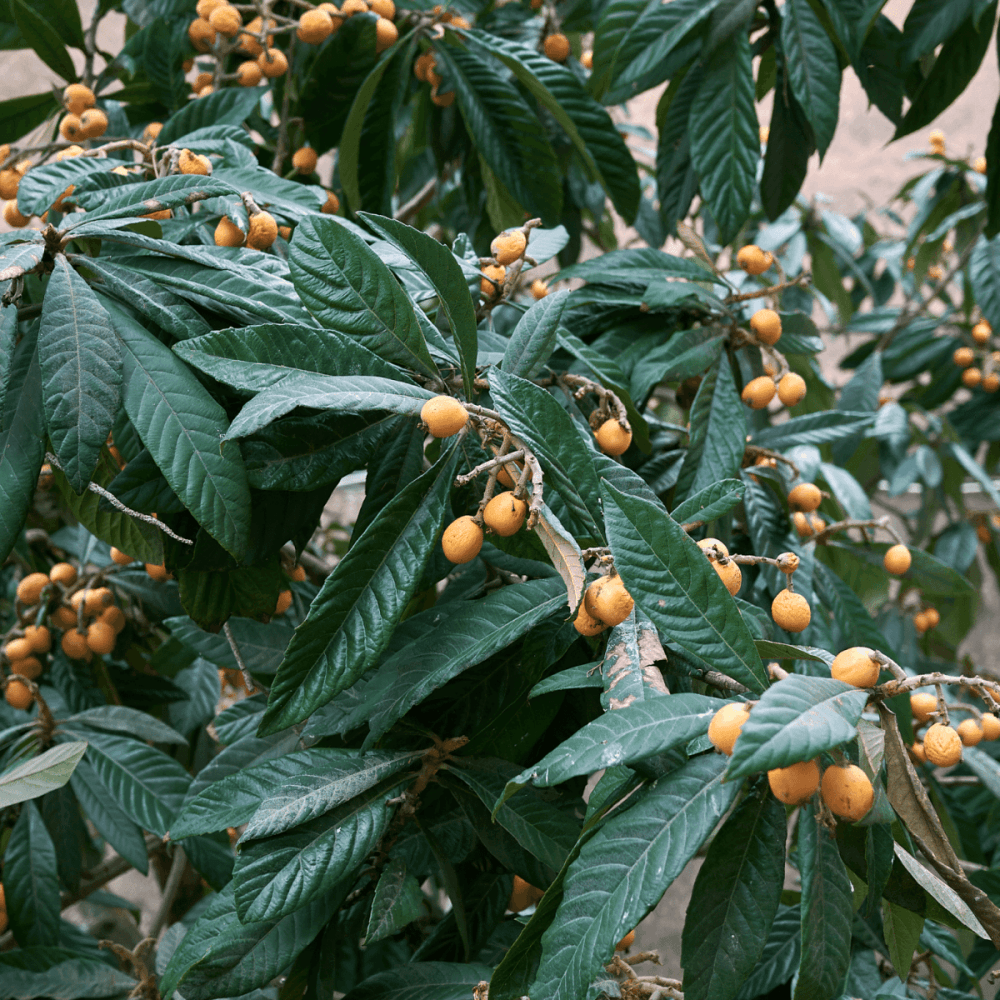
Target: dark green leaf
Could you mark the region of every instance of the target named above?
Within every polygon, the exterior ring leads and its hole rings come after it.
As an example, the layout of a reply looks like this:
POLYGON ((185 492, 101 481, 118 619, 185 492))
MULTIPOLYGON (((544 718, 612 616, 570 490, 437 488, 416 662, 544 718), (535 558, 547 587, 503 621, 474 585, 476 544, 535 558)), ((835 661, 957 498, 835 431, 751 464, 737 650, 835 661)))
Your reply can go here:
POLYGON ((67 724, 90 726, 106 731, 126 733, 144 740, 155 742, 177 744, 186 744, 188 740, 173 728, 150 714, 122 705, 105 705, 80 711, 64 720, 67 724))
POLYGON ((11 11, 18 29, 26 42, 46 65, 65 81, 73 83, 77 78, 72 60, 57 32, 46 17, 36 11, 24 0, 9 0, 11 11))
POLYGON ((297 229, 289 254, 289 264, 293 282, 306 307, 327 328, 358 339, 360 343, 385 359, 433 375, 437 374, 412 304, 388 268, 362 240, 333 219, 306 219, 297 229))
POLYGON ((631 393, 636 400, 645 400, 652 388, 660 382, 686 378, 703 373, 715 363, 724 347, 727 334, 718 327, 709 326, 676 333, 666 343, 656 346, 639 358, 631 373, 631 393))
POLYGON ((697 520, 708 522, 721 517, 742 501, 745 491, 745 485, 737 479, 723 479, 704 488, 679 504, 671 513, 671 517, 680 524, 697 520))
POLYGON ((750 1000, 767 993, 789 980, 798 964, 800 948, 801 922, 799 905, 791 907, 780 906, 762 956, 754 971, 741 988, 737 996, 739 1000, 750 1000))
POLYGON ((124 996, 139 985, 137 981, 124 973, 108 967, 103 961, 73 957, 52 964, 43 969, 8 967, 3 970, 5 1000, 33 1000, 38 997, 44 997, 48 1000, 82 1000, 124 996))
POLYGON ((575 997, 584 995, 588 985, 613 954, 615 943, 630 930, 658 903, 662 895, 707 838, 736 797, 737 787, 721 783, 722 762, 715 754, 690 759, 684 766, 652 784, 632 808, 610 819, 581 849, 578 857, 568 868, 556 917, 543 936, 543 954, 535 983, 530 993, 542 997, 575 997))
POLYGON ((26 216, 43 214, 70 185, 75 185, 79 179, 93 173, 108 172, 112 169, 111 165, 120 162, 109 158, 87 157, 74 157, 63 161, 48 163, 31 169, 20 181, 17 191, 17 202, 19 210, 26 216))
POLYGON ((637 605, 648 615, 662 636, 758 693, 769 686, 766 673, 749 631, 735 603, 702 552, 671 516, 644 500, 628 496, 605 482, 601 485, 605 501, 605 520, 616 567, 637 605))
POLYGON ((789 0, 782 9, 781 34, 782 46, 787 59, 788 77, 791 89, 812 129, 816 144, 822 158, 831 142, 838 120, 841 76, 836 48, 807 0, 789 0))
POLYGON ((969 274, 975 299, 985 317, 996 329, 1000 329, 1000 236, 996 236, 991 239, 980 237, 970 258, 969 267, 969 274))
POLYGON ((727 769, 727 780, 813 758, 855 737, 857 724, 862 716, 869 692, 828 677, 815 677, 792 674, 769 688, 753 708, 739 736, 727 769))
POLYGON ((424 897, 418 881, 412 874, 408 874, 404 862, 392 859, 382 871, 375 889, 365 940, 366 947, 384 938, 391 936, 416 919, 424 913, 424 897))
POLYGON ((160 250, 163 245, 142 234, 122 230, 116 235, 116 228, 108 224, 115 220, 141 217, 151 212, 193 204, 213 196, 238 194, 237 189, 228 182, 209 176, 174 174, 146 182, 111 188, 90 188, 86 191, 74 192, 74 202, 87 209, 86 213, 71 216, 67 219, 65 228, 73 232, 74 236, 93 235, 144 245, 148 239, 160 250))
POLYGON ((76 273, 63 256, 56 256, 43 303, 38 342, 47 428, 55 453, 72 488, 79 494, 86 489, 97 464, 100 452, 111 432, 121 402, 121 348, 106 312, 88 284, 76 273))
POLYGON ((58 110, 59 106, 51 90, 47 90, 43 93, 12 98, 0 103, 0 142, 14 142, 35 129, 58 110))
POLYGON ((445 454, 437 464, 398 493, 360 537, 325 582, 311 605, 308 615, 296 631, 276 675, 259 733, 264 736, 301 720, 355 682, 380 657, 418 585, 440 531, 446 512, 446 502, 459 452, 457 446, 445 454))
POLYGON ((784 877, 785 810, 762 783, 756 792, 747 796, 714 838, 692 889, 683 930, 681 959, 686 1000, 733 1000, 763 954, 779 904, 784 877))
POLYGON ((250 517, 250 499, 246 476, 237 444, 222 445, 229 425, 224 410, 177 357, 108 299, 103 300, 123 347, 124 404, 130 420, 172 488, 203 527, 229 551, 239 557, 247 547, 250 517))
POLYGON ((0 281, 6 281, 10 279, 19 277, 24 274, 33 271, 40 262, 44 253, 44 245, 40 242, 31 240, 7 245, 0 254, 0 281))
POLYGON ((802 948, 798 978, 794 994, 795 1000, 837 1000, 841 995, 851 956, 852 896, 851 883, 832 834, 820 820, 814 806, 807 806, 801 811, 798 826, 799 863, 802 882, 802 948))
POLYGON ((395 220, 360 213, 366 223, 400 249, 423 270, 437 294, 440 307, 446 316, 461 360, 464 390, 467 398, 473 399, 478 339, 475 310, 464 273, 450 250, 431 236, 395 220))
POLYGON ((729 45, 721 46, 710 56, 700 88, 694 98, 689 121, 692 161, 700 177, 702 194, 720 229, 722 242, 727 242, 733 238, 749 214, 760 151, 758 124, 754 102, 754 88, 750 44, 745 32, 737 32, 729 45))
POLYGON ((924 924, 924 917, 888 900, 882 900, 883 935, 887 945, 889 957, 900 979, 905 982, 908 978, 913 956, 920 941, 920 937, 924 924))
POLYGON ((199 128, 222 125, 241 125, 260 100, 260 92, 255 88, 226 87, 189 102, 165 122, 157 140, 158 145, 165 146, 199 128))
POLYGON ((30 802, 21 807, 20 815, 11 833, 4 855, 3 875, 7 912, 14 937, 22 948, 30 946, 53 946, 59 943, 60 899, 55 848, 36 805, 30 802))
POLYGON ((533 379, 542 371, 555 346, 561 316, 569 295, 569 291, 560 291, 549 295, 535 303, 522 316, 512 332, 503 358, 502 367, 505 372, 527 379, 533 379))
POLYGON ((796 445, 826 443, 864 430, 873 423, 874 414, 843 411, 829 411, 790 418, 782 423, 767 427, 753 433, 751 441, 755 446, 778 450, 786 450, 796 445))
POLYGON ((378 973, 368 978, 348 993, 344 1000, 468 1000, 476 986, 483 981, 488 981, 492 971, 489 966, 481 964, 461 964, 450 962, 417 962, 403 965, 394 970, 378 973))

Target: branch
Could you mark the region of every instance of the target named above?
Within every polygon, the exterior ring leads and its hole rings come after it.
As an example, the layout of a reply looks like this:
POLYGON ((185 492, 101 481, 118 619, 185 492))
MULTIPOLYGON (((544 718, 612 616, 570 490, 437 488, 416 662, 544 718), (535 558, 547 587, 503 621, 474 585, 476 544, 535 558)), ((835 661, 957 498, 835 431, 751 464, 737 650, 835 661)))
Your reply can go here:
POLYGON ((167 880, 164 886, 160 905, 152 923, 148 936, 157 939, 165 926, 186 866, 186 856, 183 848, 176 844, 167 880))
POLYGON ((256 688, 266 693, 269 692, 267 688, 255 681, 248 669, 233 635, 228 620, 223 626, 223 631, 236 660, 248 692, 252 692, 256 688))

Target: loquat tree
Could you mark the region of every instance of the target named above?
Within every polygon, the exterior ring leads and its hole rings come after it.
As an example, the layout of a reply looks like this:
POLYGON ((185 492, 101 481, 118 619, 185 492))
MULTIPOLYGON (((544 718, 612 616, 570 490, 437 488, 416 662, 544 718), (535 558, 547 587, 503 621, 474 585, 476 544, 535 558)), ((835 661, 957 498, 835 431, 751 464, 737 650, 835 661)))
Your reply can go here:
POLYGON ((975 76, 997 24, 997 0, 914 0, 899 28, 874 0, 520 0, 397 7, 394 0, 101 0, 84 19, 73 0, 12 0, 0 13, 0 46, 39 55, 53 86, 0 105, 0 460, 0 997, 289 1000, 600 1000, 977 996, 1000 972, 1000 672, 982 613, 1000 572, 1000 136, 994 125, 978 158, 952 156, 940 131, 891 205, 848 218, 799 194, 811 155, 826 152, 837 124, 842 73, 850 70, 901 138, 932 123, 975 76), (74 922, 73 904, 120 908, 109 882, 129 870, 155 874, 161 892, 135 942, 104 940, 74 922), (697 856, 679 955, 657 955, 641 922, 697 856), (630 123, 623 102, 663 83, 654 130, 630 123), (350 517, 329 501, 363 479, 363 502, 350 517), (116 52, 98 47, 106 17, 125 23, 116 52), (757 103, 774 91, 770 125, 758 126, 757 103))

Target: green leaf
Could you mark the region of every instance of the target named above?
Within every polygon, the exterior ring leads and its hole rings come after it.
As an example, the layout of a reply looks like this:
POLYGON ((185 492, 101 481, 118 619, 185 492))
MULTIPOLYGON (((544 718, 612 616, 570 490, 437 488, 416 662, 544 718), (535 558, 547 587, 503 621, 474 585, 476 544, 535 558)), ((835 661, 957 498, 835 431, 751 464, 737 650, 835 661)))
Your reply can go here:
POLYGON ((567 613, 565 585, 558 579, 547 579, 506 586, 480 600, 457 603, 457 608, 448 614, 448 604, 440 611, 426 612, 443 619, 415 641, 397 650, 382 664, 365 695, 371 706, 369 719, 370 731, 364 745, 368 748, 412 708, 459 674, 513 643, 541 622, 561 611, 567 613))
POLYGON ((10 1000, 33 1000, 37 997, 44 997, 48 1000, 81 1000, 123 996, 139 985, 135 979, 106 965, 103 961, 83 958, 69 958, 51 965, 44 969, 9 967, 4 968, 4 996, 10 1000))
POLYGON ((250 497, 244 468, 237 444, 222 447, 229 425, 224 409, 210 395, 188 368, 165 346, 108 299, 103 300, 123 347, 124 405, 132 424, 174 491, 196 519, 222 546, 238 558, 247 549, 250 522, 250 497))
POLYGON ((799 905, 790 907, 780 906, 760 961, 737 995, 738 1000, 751 1000, 773 990, 790 979, 799 962, 801 922, 799 905))
POLYGON ((489 980, 492 971, 489 966, 481 964, 461 964, 450 962, 417 962, 405 964, 394 970, 378 973, 369 977, 349 992, 343 1000, 467 1000, 480 982, 489 980))
POLYGON ((543 370, 555 346, 561 316, 569 295, 569 290, 563 290, 549 295, 533 304, 520 318, 510 336, 501 366, 505 372, 527 379, 534 379, 543 370))
POLYGON ((252 112, 260 100, 261 95, 257 88, 226 87, 187 103, 166 121, 157 139, 157 145, 162 147, 201 128, 222 125, 240 125, 252 112))
POLYGON ((65 719, 65 723, 88 726, 108 731, 125 733, 141 739, 156 742, 186 745, 187 739, 170 726, 148 713, 122 705, 104 705, 81 711, 65 719))
POLYGON ((745 798, 713 839, 692 890, 683 929, 681 960, 686 1000, 733 1000, 764 952, 780 900, 785 868, 785 810, 762 782, 756 791, 745 798))
POLYGON ((436 376, 437 370, 430 356, 412 304, 389 269, 362 240, 333 219, 310 218, 298 225, 289 254, 289 265, 293 283, 306 308, 327 328, 354 338, 385 360, 436 376))
POLYGON ((658 697, 606 713, 590 722, 508 783, 504 791, 503 802, 528 783, 541 787, 546 787, 617 764, 628 764, 686 744, 692 739, 705 733, 714 714, 724 704, 718 699, 689 692, 658 697))
POLYGON ((530 214, 541 216, 548 226, 559 222, 562 206, 562 174, 544 128, 512 82, 498 72, 481 54, 455 44, 441 44, 434 48, 439 63, 438 70, 454 87, 460 112, 475 146, 505 188, 530 214))
POLYGON ((568 867, 558 912, 542 939, 543 952, 535 983, 529 994, 541 997, 583 997, 589 984, 613 954, 615 943, 630 930, 658 903, 664 891, 683 870, 736 798, 738 788, 721 782, 723 762, 715 755, 706 755, 689 760, 683 767, 654 782, 631 808, 609 819, 581 849, 578 858, 568 867))
POLYGON ((392 858, 382 871, 375 889, 365 939, 365 947, 391 936, 416 919, 424 913, 424 897, 417 879, 406 871, 405 863, 392 858))
POLYGON ((273 683, 266 712, 260 726, 260 735, 267 735, 301 720, 351 685, 379 659, 416 589, 435 545, 447 510, 446 502, 459 452, 456 444, 432 468, 401 490, 356 541, 323 585, 293 637, 273 683))
POLYGON ((784 55, 776 61, 776 84, 763 171, 760 182, 760 192, 762 205, 769 219, 775 220, 785 212, 794 201, 806 177, 809 159, 816 147, 812 128, 794 92, 787 86, 788 68, 784 55))
POLYGON ((337 760, 329 770, 300 775, 298 780, 288 781, 263 800, 248 822, 242 836, 245 841, 276 835, 314 819, 367 790, 384 779, 403 770, 420 756, 420 751, 387 751, 367 753, 361 756, 337 760))
POLYGON ((741 467, 746 445, 745 407, 736 389, 728 357, 724 353, 701 382, 691 409, 690 420, 692 429, 688 447, 674 494, 682 500, 723 480, 731 480, 741 467))
POLYGON ((391 779, 383 783, 360 794, 335 810, 279 836, 242 844, 233 871, 237 912, 244 922, 275 919, 293 913, 318 897, 336 894, 339 882, 349 889, 358 868, 383 836, 393 815, 385 803, 398 790, 391 779))
POLYGON ((667 342, 654 347, 638 359, 631 372, 631 395, 638 400, 645 400, 654 386, 663 381, 686 378, 703 373, 717 361, 724 346, 727 334, 718 327, 708 326, 674 334, 667 342))
POLYGON ((791 418, 782 423, 766 427, 753 433, 750 442, 755 446, 782 451, 797 445, 825 443, 864 431, 874 420, 874 414, 845 411, 825 411, 791 418))
MULTIPOLYGON (((239 194, 232 184, 215 177, 195 175, 174 174, 145 182, 104 189, 92 188, 75 192, 73 201, 88 211, 69 217, 65 222, 65 229, 77 236, 89 235, 114 238, 114 229, 107 224, 113 220, 141 217, 155 211, 190 205, 214 196, 239 194)), ((125 242, 144 243, 143 234, 123 231, 117 237, 125 242)), ((163 244, 145 237, 161 250, 163 244)))
POLYGON ((598 98, 602 98, 610 83, 610 75, 617 51, 622 41, 644 9, 649 5, 647 0, 612 0, 602 6, 599 12, 600 17, 595 27, 592 71, 588 83, 590 91, 598 98))
POLYGON ((18 944, 23 948, 30 946, 54 946, 59 943, 60 897, 55 848, 35 803, 29 802, 21 808, 20 815, 12 830, 4 855, 3 876, 7 910, 11 929, 18 944))
POLYGON ((81 726, 77 728, 65 726, 63 730, 68 736, 86 740, 89 744, 86 757, 113 800, 128 816, 145 829, 162 836, 166 833, 185 796, 191 778, 179 762, 143 742, 81 726))
POLYGON ((745 484, 736 479, 723 479, 707 486, 678 505, 671 513, 671 517, 680 524, 699 520, 707 523, 721 517, 742 501, 746 489, 745 484))
POLYGON ((471 400, 475 393, 473 386, 478 348, 475 309, 465 276, 451 250, 428 234, 412 228, 396 220, 360 212, 360 217, 374 230, 404 252, 424 273, 437 293, 440 306, 448 320, 461 362, 465 395, 471 400))
POLYGON ((11 11, 18 29, 26 42, 49 68, 65 81, 74 82, 77 78, 73 62, 56 30, 51 25, 48 19, 37 12, 24 0, 9 0, 11 11))
POLYGON ((654 625, 643 615, 634 610, 626 620, 613 628, 609 635, 604 658, 600 665, 600 675, 602 690, 601 700, 602 708, 618 710, 640 701, 669 694, 656 662, 667 660, 654 625))
POLYGON ((44 417, 41 392, 41 379, 35 338, 29 335, 22 338, 15 349, 8 379, 0 430, 0 558, 6 560, 18 539, 33 498, 45 451, 44 417))
POLYGON ((971 13, 972 0, 960 0, 944 5, 935 3, 931 0, 915 0, 908 13, 904 25, 903 31, 905 50, 902 55, 904 62, 913 62, 932 52, 949 39, 971 13))
MULTIPOLYGON (((274 621, 267 624, 238 617, 229 623, 232 636, 240 651, 242 659, 251 673, 273 673, 287 646, 291 633, 291 628, 282 628, 274 621)), ((238 669, 239 665, 225 636, 204 631, 188 617, 171 617, 162 622, 178 640, 217 666, 229 669, 238 669)))
POLYGON ((829 677, 816 677, 792 674, 770 687, 753 708, 741 731, 727 769, 728 780, 814 758, 854 737, 868 697, 868 692, 829 677))
POLYGON ((883 936, 888 947, 888 953, 893 966, 902 982, 907 982, 914 954, 919 943, 924 924, 924 917, 890 901, 882 899, 883 936))
POLYGON ((831 664, 833 660, 833 655, 825 650, 814 647, 805 647, 767 640, 755 640, 755 645, 762 658, 775 659, 794 659, 831 664))
POLYGON ((975 300, 985 317, 995 329, 1000 329, 1000 236, 996 236, 991 239, 980 237, 971 255, 969 265, 969 275, 975 300))
POLYGON ((125 859, 143 874, 148 874, 148 862, 147 849, 142 831, 134 821, 117 803, 90 763, 85 759, 79 762, 70 779, 72 791, 81 808, 99 835, 125 859))
POLYGON ((668 514, 644 500, 626 495, 605 481, 602 485, 608 536, 618 572, 636 603, 653 622, 661 636, 758 693, 767 689, 768 679, 749 630, 734 601, 700 549, 668 514))
POLYGON ((0 254, 0 280, 6 281, 32 271, 41 261, 44 254, 44 244, 39 241, 30 241, 8 244, 0 254))
POLYGON ((121 349, 107 314, 89 286, 60 254, 55 260, 43 302, 38 340, 47 428, 55 453, 72 488, 78 495, 86 489, 97 464, 99 455, 112 429, 121 401, 121 349))
POLYGON ((837 52, 833 42, 807 0, 789 0, 782 9, 781 32, 781 44, 787 59, 788 79, 791 89, 812 129, 816 145, 822 158, 830 144, 838 121, 841 77, 837 52))
POLYGON ((501 61, 552 116, 566 134, 580 158, 589 179, 600 181, 617 210, 629 224, 634 221, 640 198, 640 186, 635 161, 608 112, 588 93, 572 70, 549 59, 532 47, 495 34, 472 30, 466 35, 501 61))
POLYGON ((52 747, 40 754, 0 774, 0 808, 7 808, 20 802, 34 799, 64 786, 69 780, 85 751, 88 744, 84 742, 62 744, 52 747))
POLYGON ((721 46, 710 56, 701 85, 693 100, 689 122, 692 161, 701 181, 701 192, 719 227, 722 243, 731 240, 749 215, 760 151, 750 44, 745 32, 736 32, 729 45, 721 46))
POLYGON ((109 172, 114 164, 120 162, 110 158, 86 157, 74 157, 63 161, 48 163, 31 169, 21 180, 18 186, 16 198, 19 210, 25 215, 42 215, 70 185, 75 185, 79 179, 94 173, 109 172))
POLYGON ((798 825, 799 864, 802 884, 801 920, 802 934, 802 947, 798 978, 794 995, 795 1000, 837 1000, 841 995, 851 956, 851 931, 853 914, 851 882, 839 853, 835 838, 819 818, 813 805, 802 808, 798 825))
POLYGON ((265 985, 277 975, 291 966, 295 959, 314 939, 342 902, 344 893, 329 895, 282 919, 243 923, 236 914, 233 883, 214 896, 173 953, 160 981, 161 996, 170 996, 182 983, 185 1000, 211 1000, 215 998, 241 996, 265 985))
POLYGON ((541 462, 546 479, 557 491, 575 516, 587 531, 599 536, 600 507, 597 480, 591 454, 581 439, 572 419, 560 403, 545 390, 519 377, 494 369, 490 374, 490 390, 496 408, 515 435, 533 451, 541 462))
POLYGON ((329 330, 295 324, 263 324, 256 326, 214 331, 176 344, 173 350, 189 364, 225 384, 242 391, 256 393, 271 386, 287 376, 304 372, 335 376, 372 376, 409 381, 402 372, 351 338, 329 330))
POLYGON ((51 89, 42 93, 12 98, 0 103, 0 142, 14 142, 31 132, 60 109, 51 89))

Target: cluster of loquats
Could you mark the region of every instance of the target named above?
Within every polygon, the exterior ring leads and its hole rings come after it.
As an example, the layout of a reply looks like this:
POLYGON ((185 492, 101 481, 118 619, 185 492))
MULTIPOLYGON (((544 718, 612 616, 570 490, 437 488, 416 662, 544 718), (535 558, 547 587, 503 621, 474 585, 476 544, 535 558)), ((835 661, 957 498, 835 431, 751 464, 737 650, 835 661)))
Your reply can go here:
POLYGON ((74 144, 103 136, 108 128, 108 118, 104 111, 96 107, 96 96, 90 88, 84 85, 75 83, 67 86, 63 93, 63 104, 66 112, 59 124, 59 133, 62 138, 74 144))
POLYGON ((962 346, 954 351, 952 356, 955 364, 963 369, 962 382, 969 389, 979 388, 988 393, 994 393, 1000 390, 1000 351, 989 349, 992 336, 992 328, 988 320, 981 318, 971 327, 971 337, 976 347, 962 346), (981 352, 981 357, 977 359, 977 351, 981 352))
MULTIPOLYGON (((944 706, 943 695, 918 690, 910 695, 910 707, 916 741, 909 748, 912 757, 919 763, 928 763, 938 767, 950 767, 960 763, 964 746, 974 747, 984 740, 991 742, 1000 739, 1000 719, 992 712, 983 712, 965 702, 944 706), (959 711, 968 713, 970 717, 962 720, 956 727, 951 726, 948 712, 949 707, 952 712, 959 711), (921 738, 917 738, 923 727, 927 727, 921 738)), ((991 694, 995 702, 998 698, 991 694)))
POLYGON ((114 603, 113 591, 101 584, 101 574, 83 578, 71 563, 56 563, 47 573, 32 572, 20 580, 16 592, 19 625, 8 634, 2 653, 11 670, 4 697, 13 708, 27 709, 34 700, 33 684, 17 683, 19 677, 33 683, 42 675, 47 655, 52 651, 52 628, 62 631, 60 643, 63 652, 72 659, 89 661, 94 654, 105 655, 110 654, 126 622, 124 611, 114 603))
POLYGON ((416 58, 413 69, 415 77, 420 81, 431 85, 431 101, 438 107, 448 107, 455 101, 455 94, 453 90, 442 93, 438 90, 443 80, 436 70, 436 54, 432 51, 427 51, 416 58))
POLYGON ((585 636, 596 636, 606 628, 618 625, 627 619, 634 607, 634 601, 616 572, 612 571, 609 575, 601 577, 588 586, 573 623, 577 632, 585 636))

